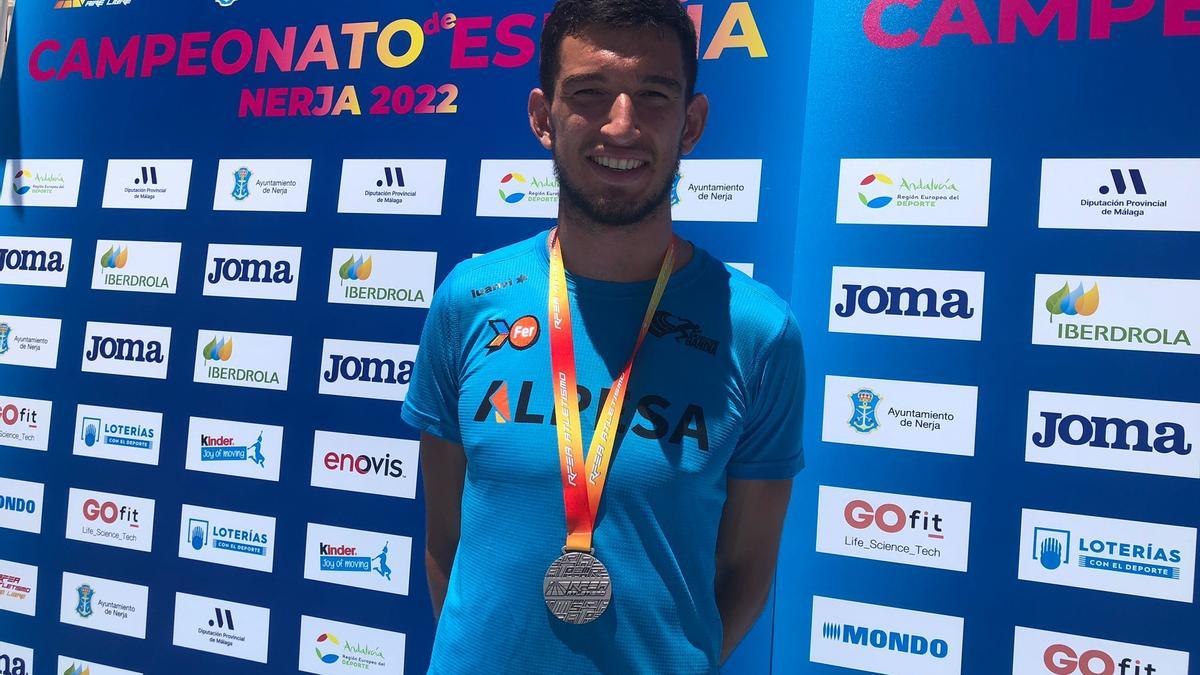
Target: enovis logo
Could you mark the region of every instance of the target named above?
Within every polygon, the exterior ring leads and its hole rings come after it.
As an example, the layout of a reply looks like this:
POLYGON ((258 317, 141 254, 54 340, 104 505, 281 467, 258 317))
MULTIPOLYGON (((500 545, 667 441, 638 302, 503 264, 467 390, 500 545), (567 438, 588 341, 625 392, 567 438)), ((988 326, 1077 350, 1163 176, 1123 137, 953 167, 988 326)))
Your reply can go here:
POLYGON ((980 341, 981 337, 984 293, 984 273, 935 270, 833 267, 829 320, 829 331, 836 332, 980 341))
POLYGON ((1031 462, 1200 479, 1200 453, 1193 452, 1193 443, 1188 439, 1200 436, 1200 404, 1177 402, 1031 391, 1029 397, 1026 460, 1031 462))
POLYGON ((0 236, 0 284, 53 287, 66 287, 72 239, 0 236))
POLYGON ((292 336, 246 333, 238 333, 201 329, 198 334, 193 382, 284 391, 287 389, 292 336))
POLYGON ((0 610, 13 612, 30 616, 35 616, 38 581, 38 570, 36 566, 5 560, 0 560, 0 610))
POLYGON ((329 339, 323 341, 321 377, 318 392, 324 394, 398 401, 402 401, 407 391, 417 351, 417 345, 329 339))
POLYGON ((270 517, 183 504, 181 515, 178 555, 182 558, 256 570, 268 573, 272 572, 275 534, 275 518, 270 517))
POLYGON ((158 465, 162 420, 160 413, 79 404, 77 408, 73 454, 82 456, 152 465, 158 465))
POLYGON ((166 379, 169 360, 171 327, 95 322, 88 321, 85 329, 82 371, 88 372, 161 379, 166 379))
POLYGON ((190 470, 278 482, 284 429, 279 426, 194 417, 189 417, 186 468, 190 470))
POLYGON ((897 449, 965 456, 974 456, 978 391, 976 387, 955 385, 835 376, 825 377, 825 391, 822 436, 824 442, 897 449))
POLYGON ((1196 338, 1200 333, 1200 305, 1179 301, 1200 294, 1200 281, 1194 280, 1105 277, 1072 277, 1040 274, 1036 276, 1032 344, 1192 354, 1200 353, 1196 338))
POLYGON ((819 496, 816 551, 824 553, 963 572, 967 572, 971 503, 825 486, 819 486, 819 496))
POLYGON ((838 224, 878 224, 986 227, 988 223, 990 180, 990 159, 842 159, 839 174, 837 220, 838 224))
POLYGON ((302 249, 298 247, 253 245, 209 244, 203 290, 204 296, 295 301, 296 297, 302 249))
POLYGON ((41 530, 41 517, 44 489, 44 484, 14 479, 0 477, 0 527, 39 534, 41 530))
POLYGON ((1023 509, 1018 579, 1191 603, 1193 596, 1196 547, 1196 529, 1150 523, 1023 509))
POLYGON ((52 409, 52 401, 13 397, 0 394, 0 446, 4 446, 41 451, 47 451, 52 409))
POLYGON ((123 242, 99 240, 96 249, 96 264, 93 269, 92 288, 98 290, 112 290, 172 294, 176 292, 181 246, 179 242, 123 242))
POLYGON ((415 498, 418 455, 418 442, 409 440, 349 434, 317 430, 314 435, 311 480, 312 486, 410 499, 415 498))
POLYGON ((1013 669, 1013 675, 1181 675, 1188 673, 1189 654, 1183 652, 1101 639, 1034 629, 1017 626, 1015 630, 1013 669))
POLYGON ((810 661, 817 663, 891 675, 961 675, 963 618, 848 601, 814 595, 810 649, 810 661))
POLYGON ((172 644, 176 646, 267 664, 270 617, 270 609, 220 599, 177 592, 175 598, 172 644))
POLYGON ((402 672, 405 652, 405 634, 302 615, 301 620, 298 670, 322 675, 350 672, 376 673, 383 675, 402 672))
POLYGON ((333 249, 328 296, 328 302, 333 303, 394 307, 428 308, 433 298, 437 256, 435 252, 346 249, 333 249))
POLYGON ((408 595, 412 542, 410 537, 308 523, 305 550, 304 578, 312 580, 402 595, 408 595))
POLYGON ((65 537, 69 539, 146 552, 150 552, 152 545, 155 501, 151 499, 70 488, 65 537))

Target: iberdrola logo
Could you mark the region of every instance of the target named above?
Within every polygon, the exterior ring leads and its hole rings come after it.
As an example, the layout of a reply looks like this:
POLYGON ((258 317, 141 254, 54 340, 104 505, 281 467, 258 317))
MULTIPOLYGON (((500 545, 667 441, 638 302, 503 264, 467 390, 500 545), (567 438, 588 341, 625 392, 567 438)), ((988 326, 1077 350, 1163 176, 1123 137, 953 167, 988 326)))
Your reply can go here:
POLYGON ((72 663, 67 669, 63 671, 63 675, 91 675, 90 667, 85 664, 81 665, 72 663))
POLYGON ((341 280, 365 281, 372 275, 372 258, 370 255, 364 260, 360 254, 357 260, 352 256, 339 268, 339 276, 341 280))
POLYGON ((227 361, 232 357, 233 343, 232 338, 222 338, 218 341, 215 336, 211 341, 202 348, 202 355, 205 360, 227 361))
POLYGON ((893 180, 885 174, 877 172, 868 175, 860 181, 860 187, 864 189, 858 193, 858 197, 861 203, 869 208, 878 209, 888 205, 893 200, 892 196, 887 194, 871 197, 866 193, 887 188, 880 188, 880 184, 890 186, 894 185, 893 180))
POLYGON ((513 172, 505 175, 500 182, 499 196, 507 203, 512 204, 519 202, 527 195, 523 191, 505 192, 506 184, 511 189, 523 189, 518 185, 508 185, 514 182, 524 184, 527 182, 524 176, 519 173, 513 172))
POLYGON ((322 647, 329 651, 329 643, 335 646, 341 647, 341 641, 330 633, 323 633, 316 639, 317 645, 315 649, 317 658, 324 663, 329 664, 334 664, 340 659, 340 655, 330 652, 322 652, 322 647))
POLYGON ((100 267, 108 269, 122 269, 126 266, 128 255, 128 246, 123 246, 111 247, 102 255, 100 262, 100 267))
POLYGON ((1051 323, 1055 315, 1078 316, 1090 316, 1097 311, 1099 304, 1099 295, 1098 284, 1094 283, 1092 289, 1085 293, 1081 284, 1077 284, 1074 290, 1070 290, 1069 283, 1065 282, 1063 287, 1048 298, 1045 305, 1051 316, 1051 323))

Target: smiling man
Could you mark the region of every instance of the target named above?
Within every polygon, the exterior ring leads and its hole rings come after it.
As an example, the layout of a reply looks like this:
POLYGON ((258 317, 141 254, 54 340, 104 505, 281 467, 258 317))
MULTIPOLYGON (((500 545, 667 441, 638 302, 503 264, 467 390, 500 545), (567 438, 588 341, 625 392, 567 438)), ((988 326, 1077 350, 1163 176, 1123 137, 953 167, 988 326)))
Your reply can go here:
POLYGON ((426 570, 438 625, 430 673, 713 673, 759 617, 770 590, 792 478, 802 467, 803 362, 797 322, 777 295, 674 234, 669 203, 681 156, 692 152, 704 130, 710 102, 696 91, 696 31, 677 0, 561 0, 547 18, 541 41, 541 86, 530 93, 528 111, 532 133, 553 158, 561 190, 557 228, 457 266, 435 295, 402 414, 405 421, 422 431, 421 456, 427 515, 426 570))

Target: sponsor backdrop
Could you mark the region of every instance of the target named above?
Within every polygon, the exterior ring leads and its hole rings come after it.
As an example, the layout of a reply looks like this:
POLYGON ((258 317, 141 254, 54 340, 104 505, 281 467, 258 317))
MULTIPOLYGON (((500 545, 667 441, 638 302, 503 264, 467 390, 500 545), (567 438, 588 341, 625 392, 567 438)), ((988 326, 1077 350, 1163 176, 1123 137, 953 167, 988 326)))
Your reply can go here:
POLYGON ((797 481, 776 584, 775 670, 822 674, 855 669, 888 674, 1136 675, 1199 674, 1200 612, 1195 603, 1196 528, 1200 520, 1199 393, 1200 305, 1198 301, 1200 139, 1194 119, 1195 87, 1180 86, 1178 63, 1200 57, 1200 4, 1179 1, 1093 2, 1030 0, 856 0, 816 3, 800 180, 793 303, 805 332, 809 371, 807 469, 797 481))
MULTIPOLYGON (((416 434, 398 418, 433 290, 458 262, 548 229, 556 212, 558 187, 548 158, 527 129, 526 98, 537 77, 536 43, 550 0, 381 3, 367 0, 278 4, 254 0, 28 0, 18 13, 0 97, 0 480, 0 672, 117 673, 204 672, 423 673, 432 647, 432 620, 422 566, 424 530, 416 434)), ((701 89, 713 95, 714 109, 705 142, 681 166, 672 201, 684 234, 787 296, 791 287, 809 11, 777 3, 706 0, 686 4, 701 33, 701 89)), ((762 674, 771 669, 771 610, 727 669, 762 674)), ((497 315, 494 325, 514 346, 530 339, 527 323, 497 315)), ((679 317, 676 339, 703 346, 703 329, 679 317)), ((476 293, 498 292, 515 281, 498 279, 476 293)), ((497 523, 497 545, 520 523, 497 523)))

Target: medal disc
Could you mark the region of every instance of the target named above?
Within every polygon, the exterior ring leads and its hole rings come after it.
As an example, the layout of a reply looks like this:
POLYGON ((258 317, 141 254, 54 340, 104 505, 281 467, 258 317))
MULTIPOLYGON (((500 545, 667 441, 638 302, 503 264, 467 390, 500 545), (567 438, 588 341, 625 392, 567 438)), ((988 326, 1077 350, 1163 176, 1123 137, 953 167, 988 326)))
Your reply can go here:
POLYGON ((611 601, 611 582, 607 568, 595 557, 585 552, 571 551, 563 554, 552 563, 546 573, 543 585, 543 597, 551 613, 560 620, 572 624, 588 624, 604 613, 611 601))

